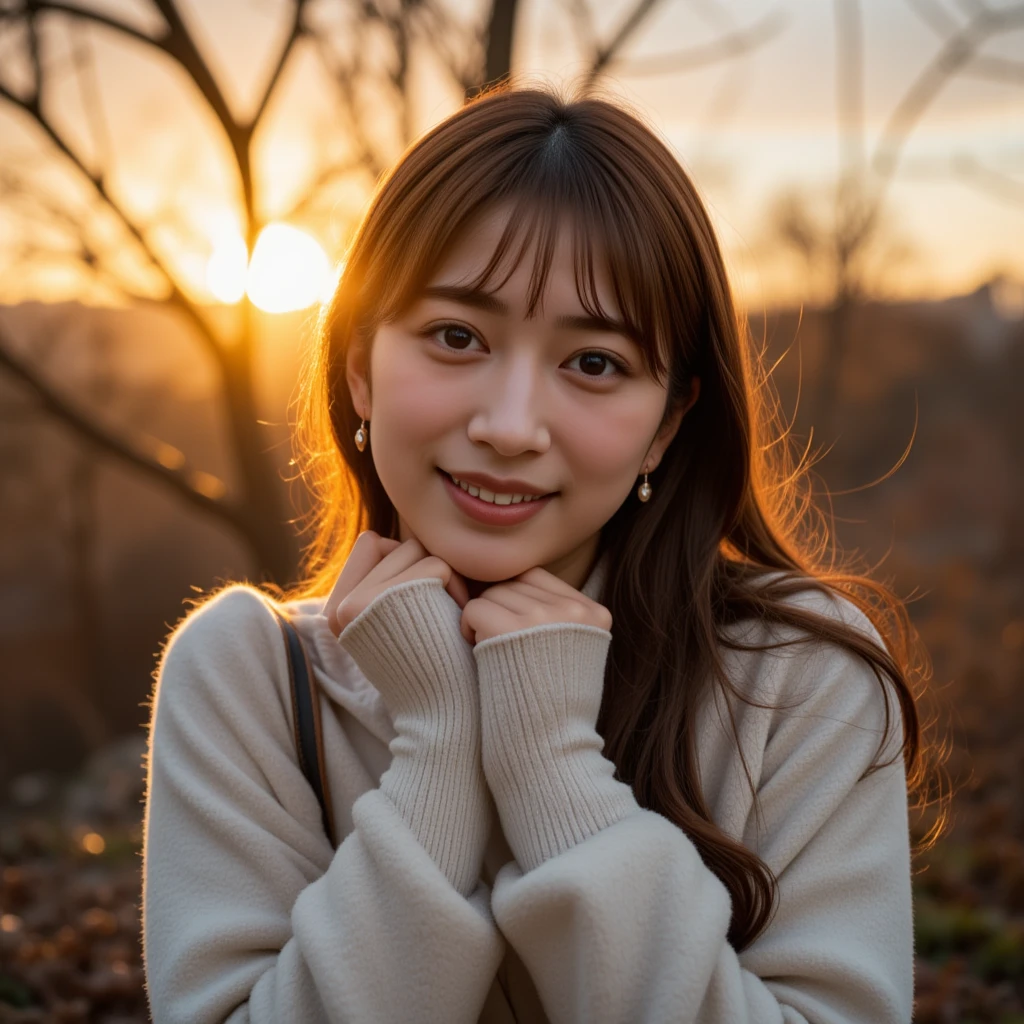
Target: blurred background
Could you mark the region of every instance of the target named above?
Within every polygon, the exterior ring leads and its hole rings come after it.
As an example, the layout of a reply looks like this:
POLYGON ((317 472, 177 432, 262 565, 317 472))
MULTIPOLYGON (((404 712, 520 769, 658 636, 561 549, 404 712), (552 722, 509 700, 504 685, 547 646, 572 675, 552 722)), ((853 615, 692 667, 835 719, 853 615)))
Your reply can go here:
MULTIPOLYGON (((581 86, 630 104, 668 140, 711 208, 755 346, 770 367, 795 444, 815 458, 816 495, 841 548, 904 598, 934 661, 929 688, 944 731, 953 799, 945 836, 914 864, 918 1022, 1024 1022, 1024 505, 1024 3, 1014 0, 0 0, 0 923, 0 1022, 146 1021, 138 945, 143 759, 155 656, 189 600, 229 579, 293 579, 300 543, 292 521, 305 506, 290 460, 288 412, 302 350, 375 181, 414 138, 509 70, 549 84, 581 86)), ((913 828, 922 837, 936 818, 925 813, 913 828)))

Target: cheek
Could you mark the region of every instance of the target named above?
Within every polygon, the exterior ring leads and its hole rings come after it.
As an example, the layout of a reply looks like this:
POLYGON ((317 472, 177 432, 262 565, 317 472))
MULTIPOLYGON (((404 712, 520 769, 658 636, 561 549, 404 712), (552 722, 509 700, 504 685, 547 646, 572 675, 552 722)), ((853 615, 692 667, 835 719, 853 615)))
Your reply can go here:
POLYGON ((461 412, 460 400, 461 390, 451 387, 452 382, 435 372, 429 362, 392 344, 384 343, 373 353, 373 412, 378 441, 391 440, 404 448, 419 441, 429 441, 449 431, 453 422, 457 422, 461 412))
POLYGON ((664 393, 652 396, 640 393, 605 403, 592 414, 574 416, 563 425, 562 445, 567 454, 567 462, 577 485, 583 488, 593 485, 621 488, 624 480, 628 485, 640 471, 641 464, 659 424, 664 393))

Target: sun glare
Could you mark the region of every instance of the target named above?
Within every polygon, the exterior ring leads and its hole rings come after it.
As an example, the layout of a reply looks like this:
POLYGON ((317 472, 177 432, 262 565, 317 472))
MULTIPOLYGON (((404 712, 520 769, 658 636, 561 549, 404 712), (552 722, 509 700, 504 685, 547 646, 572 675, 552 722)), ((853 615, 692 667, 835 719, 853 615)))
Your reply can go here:
POLYGON ((246 291, 253 303, 266 312, 284 312, 304 308, 321 300, 326 282, 331 276, 330 261, 321 247, 310 235, 286 224, 269 224, 260 234, 255 245, 247 276, 246 291))
POLYGON ((240 235, 224 235, 215 245, 206 267, 206 285, 212 295, 220 302, 230 304, 240 301, 246 290, 247 260, 247 252, 245 242, 240 235))
POLYGON ((327 299, 331 294, 336 275, 324 250, 312 236, 288 224, 274 223, 266 226, 259 235, 247 266, 245 242, 238 234, 222 236, 215 244, 207 265, 206 282, 209 291, 218 301, 230 304, 238 302, 246 293, 256 307, 266 312, 281 313, 302 309, 327 299))

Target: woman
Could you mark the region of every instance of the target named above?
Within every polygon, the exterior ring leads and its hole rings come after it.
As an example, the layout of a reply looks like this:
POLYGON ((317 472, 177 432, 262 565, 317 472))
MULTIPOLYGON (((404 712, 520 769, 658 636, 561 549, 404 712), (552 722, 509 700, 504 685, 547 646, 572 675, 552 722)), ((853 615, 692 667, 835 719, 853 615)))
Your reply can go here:
POLYGON ((285 651, 268 596, 249 586, 229 586, 186 617, 164 650, 155 692, 145 830, 144 937, 148 987, 155 1023, 241 1021, 865 1022, 910 1021, 914 970, 907 796, 923 776, 906 610, 882 585, 828 569, 806 539, 809 514, 763 393, 765 381, 738 321, 715 236, 693 185, 669 151, 636 117, 603 100, 565 102, 541 90, 503 88, 469 104, 413 145, 380 186, 353 243, 306 375, 301 423, 317 522, 304 584, 283 604, 306 641, 322 693, 325 768, 340 845, 333 849, 295 755, 285 651))

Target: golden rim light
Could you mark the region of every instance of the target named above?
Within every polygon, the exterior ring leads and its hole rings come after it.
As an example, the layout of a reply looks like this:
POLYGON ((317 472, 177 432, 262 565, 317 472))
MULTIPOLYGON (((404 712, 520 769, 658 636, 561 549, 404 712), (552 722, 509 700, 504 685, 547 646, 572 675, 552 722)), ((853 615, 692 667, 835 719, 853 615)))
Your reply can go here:
POLYGON ((329 300, 336 280, 336 271, 324 250, 311 235, 288 224, 278 222, 266 225, 258 236, 250 260, 243 237, 236 231, 225 231, 216 238, 206 268, 206 287, 213 298, 224 304, 238 303, 245 294, 257 308, 270 313, 282 313, 302 309, 329 300))

